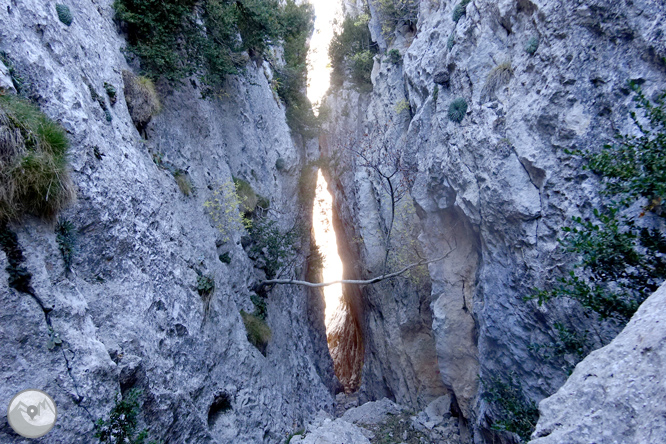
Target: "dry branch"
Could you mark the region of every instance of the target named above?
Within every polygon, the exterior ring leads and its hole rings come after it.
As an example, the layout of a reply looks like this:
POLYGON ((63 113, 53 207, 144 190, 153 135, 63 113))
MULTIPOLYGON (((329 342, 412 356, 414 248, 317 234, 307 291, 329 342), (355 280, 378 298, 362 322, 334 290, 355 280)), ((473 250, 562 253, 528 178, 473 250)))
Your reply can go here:
POLYGON ((336 284, 365 285, 374 284, 378 282, 398 276, 417 266, 424 265, 445 259, 451 252, 450 250, 447 254, 438 258, 430 260, 423 260, 409 265, 396 272, 382 275, 371 279, 363 280, 340 280, 323 283, 314 283, 305 281, 290 279, 274 279, 262 281, 259 285, 259 287, 275 284, 288 284, 301 285, 313 288, 317 288, 324 287, 336 284))

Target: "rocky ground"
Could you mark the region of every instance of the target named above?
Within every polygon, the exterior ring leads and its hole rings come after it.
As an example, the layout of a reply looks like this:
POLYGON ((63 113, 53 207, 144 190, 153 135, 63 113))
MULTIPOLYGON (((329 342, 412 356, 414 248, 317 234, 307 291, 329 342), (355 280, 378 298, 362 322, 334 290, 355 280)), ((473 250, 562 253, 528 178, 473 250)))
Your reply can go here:
POLYGON ((350 395, 338 394, 337 400, 336 419, 321 410, 314 420, 300 434, 295 435, 287 442, 306 444, 393 444, 432 444, 436 443, 457 444, 462 443, 458 424, 458 419, 452 416, 450 411, 451 399, 449 395, 442 396, 434 400, 421 412, 416 412, 393 402, 386 398, 358 406, 358 397, 355 393, 350 395))

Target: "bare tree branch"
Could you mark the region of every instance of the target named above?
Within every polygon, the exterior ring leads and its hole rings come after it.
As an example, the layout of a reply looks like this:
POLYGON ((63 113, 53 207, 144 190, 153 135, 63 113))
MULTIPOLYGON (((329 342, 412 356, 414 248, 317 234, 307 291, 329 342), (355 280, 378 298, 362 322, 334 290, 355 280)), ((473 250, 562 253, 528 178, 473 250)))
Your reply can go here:
POLYGON ((405 267, 398 271, 389 274, 385 274, 368 280, 340 280, 323 283, 314 283, 305 281, 290 279, 276 279, 266 280, 259 283, 259 287, 275 284, 290 284, 306 286, 312 288, 319 288, 337 284, 364 285, 374 284, 384 280, 396 277, 406 272, 415 267, 443 260, 451 254, 453 250, 451 250, 445 255, 435 259, 429 260, 422 260, 416 263, 413 263, 405 267))

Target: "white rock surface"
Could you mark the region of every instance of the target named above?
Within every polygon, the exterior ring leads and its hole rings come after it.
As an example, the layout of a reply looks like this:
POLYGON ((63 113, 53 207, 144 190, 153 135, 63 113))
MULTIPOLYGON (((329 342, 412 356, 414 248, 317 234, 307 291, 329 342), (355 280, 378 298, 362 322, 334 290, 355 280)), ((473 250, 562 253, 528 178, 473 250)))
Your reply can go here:
POLYGON ((622 332, 608 345, 593 352, 577 365, 569 380, 553 395, 540 402, 540 418, 530 444, 557 444, 561 443, 578 444, 619 444, 666 443, 666 345, 666 285, 663 286, 645 301, 622 332))
POLYGON ((305 437, 299 436, 294 436, 289 443, 312 444, 370 444, 370 441, 364 435, 360 428, 342 419, 337 419, 333 421, 327 419, 323 424, 305 437))

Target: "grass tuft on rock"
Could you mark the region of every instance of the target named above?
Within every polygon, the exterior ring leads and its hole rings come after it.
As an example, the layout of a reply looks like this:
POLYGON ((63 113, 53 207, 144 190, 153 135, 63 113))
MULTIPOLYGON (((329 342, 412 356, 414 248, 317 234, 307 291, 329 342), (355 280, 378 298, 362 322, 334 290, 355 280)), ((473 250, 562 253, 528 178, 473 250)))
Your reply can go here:
POLYGON ((75 199, 74 186, 69 175, 67 154, 69 143, 64 129, 44 115, 37 107, 26 100, 14 95, 2 95, 0 99, 0 220, 17 220, 27 212, 52 221, 58 213, 75 199))
POLYGON ((256 347, 262 354, 266 355, 266 348, 272 336, 272 332, 266 322, 259 317, 241 310, 241 315, 246 329, 248 341, 256 347))
POLYGON ((153 116, 160 111, 161 107, 160 101, 153 82, 149 78, 136 75, 130 71, 124 70, 122 74, 124 85, 124 93, 127 104, 128 110, 134 124, 139 131, 143 131, 153 116))
POLYGON ((450 104, 448 112, 448 116, 450 120, 454 122, 459 123, 463 120, 467 111, 467 103, 464 98, 457 98, 450 104))
POLYGON ((58 17, 61 22, 67 26, 70 26, 73 20, 70 8, 66 5, 62 4, 56 4, 56 10, 58 17))
POLYGON ((182 194, 189 197, 193 192, 193 187, 191 183, 187 173, 182 170, 178 170, 173 172, 173 176, 182 194))

